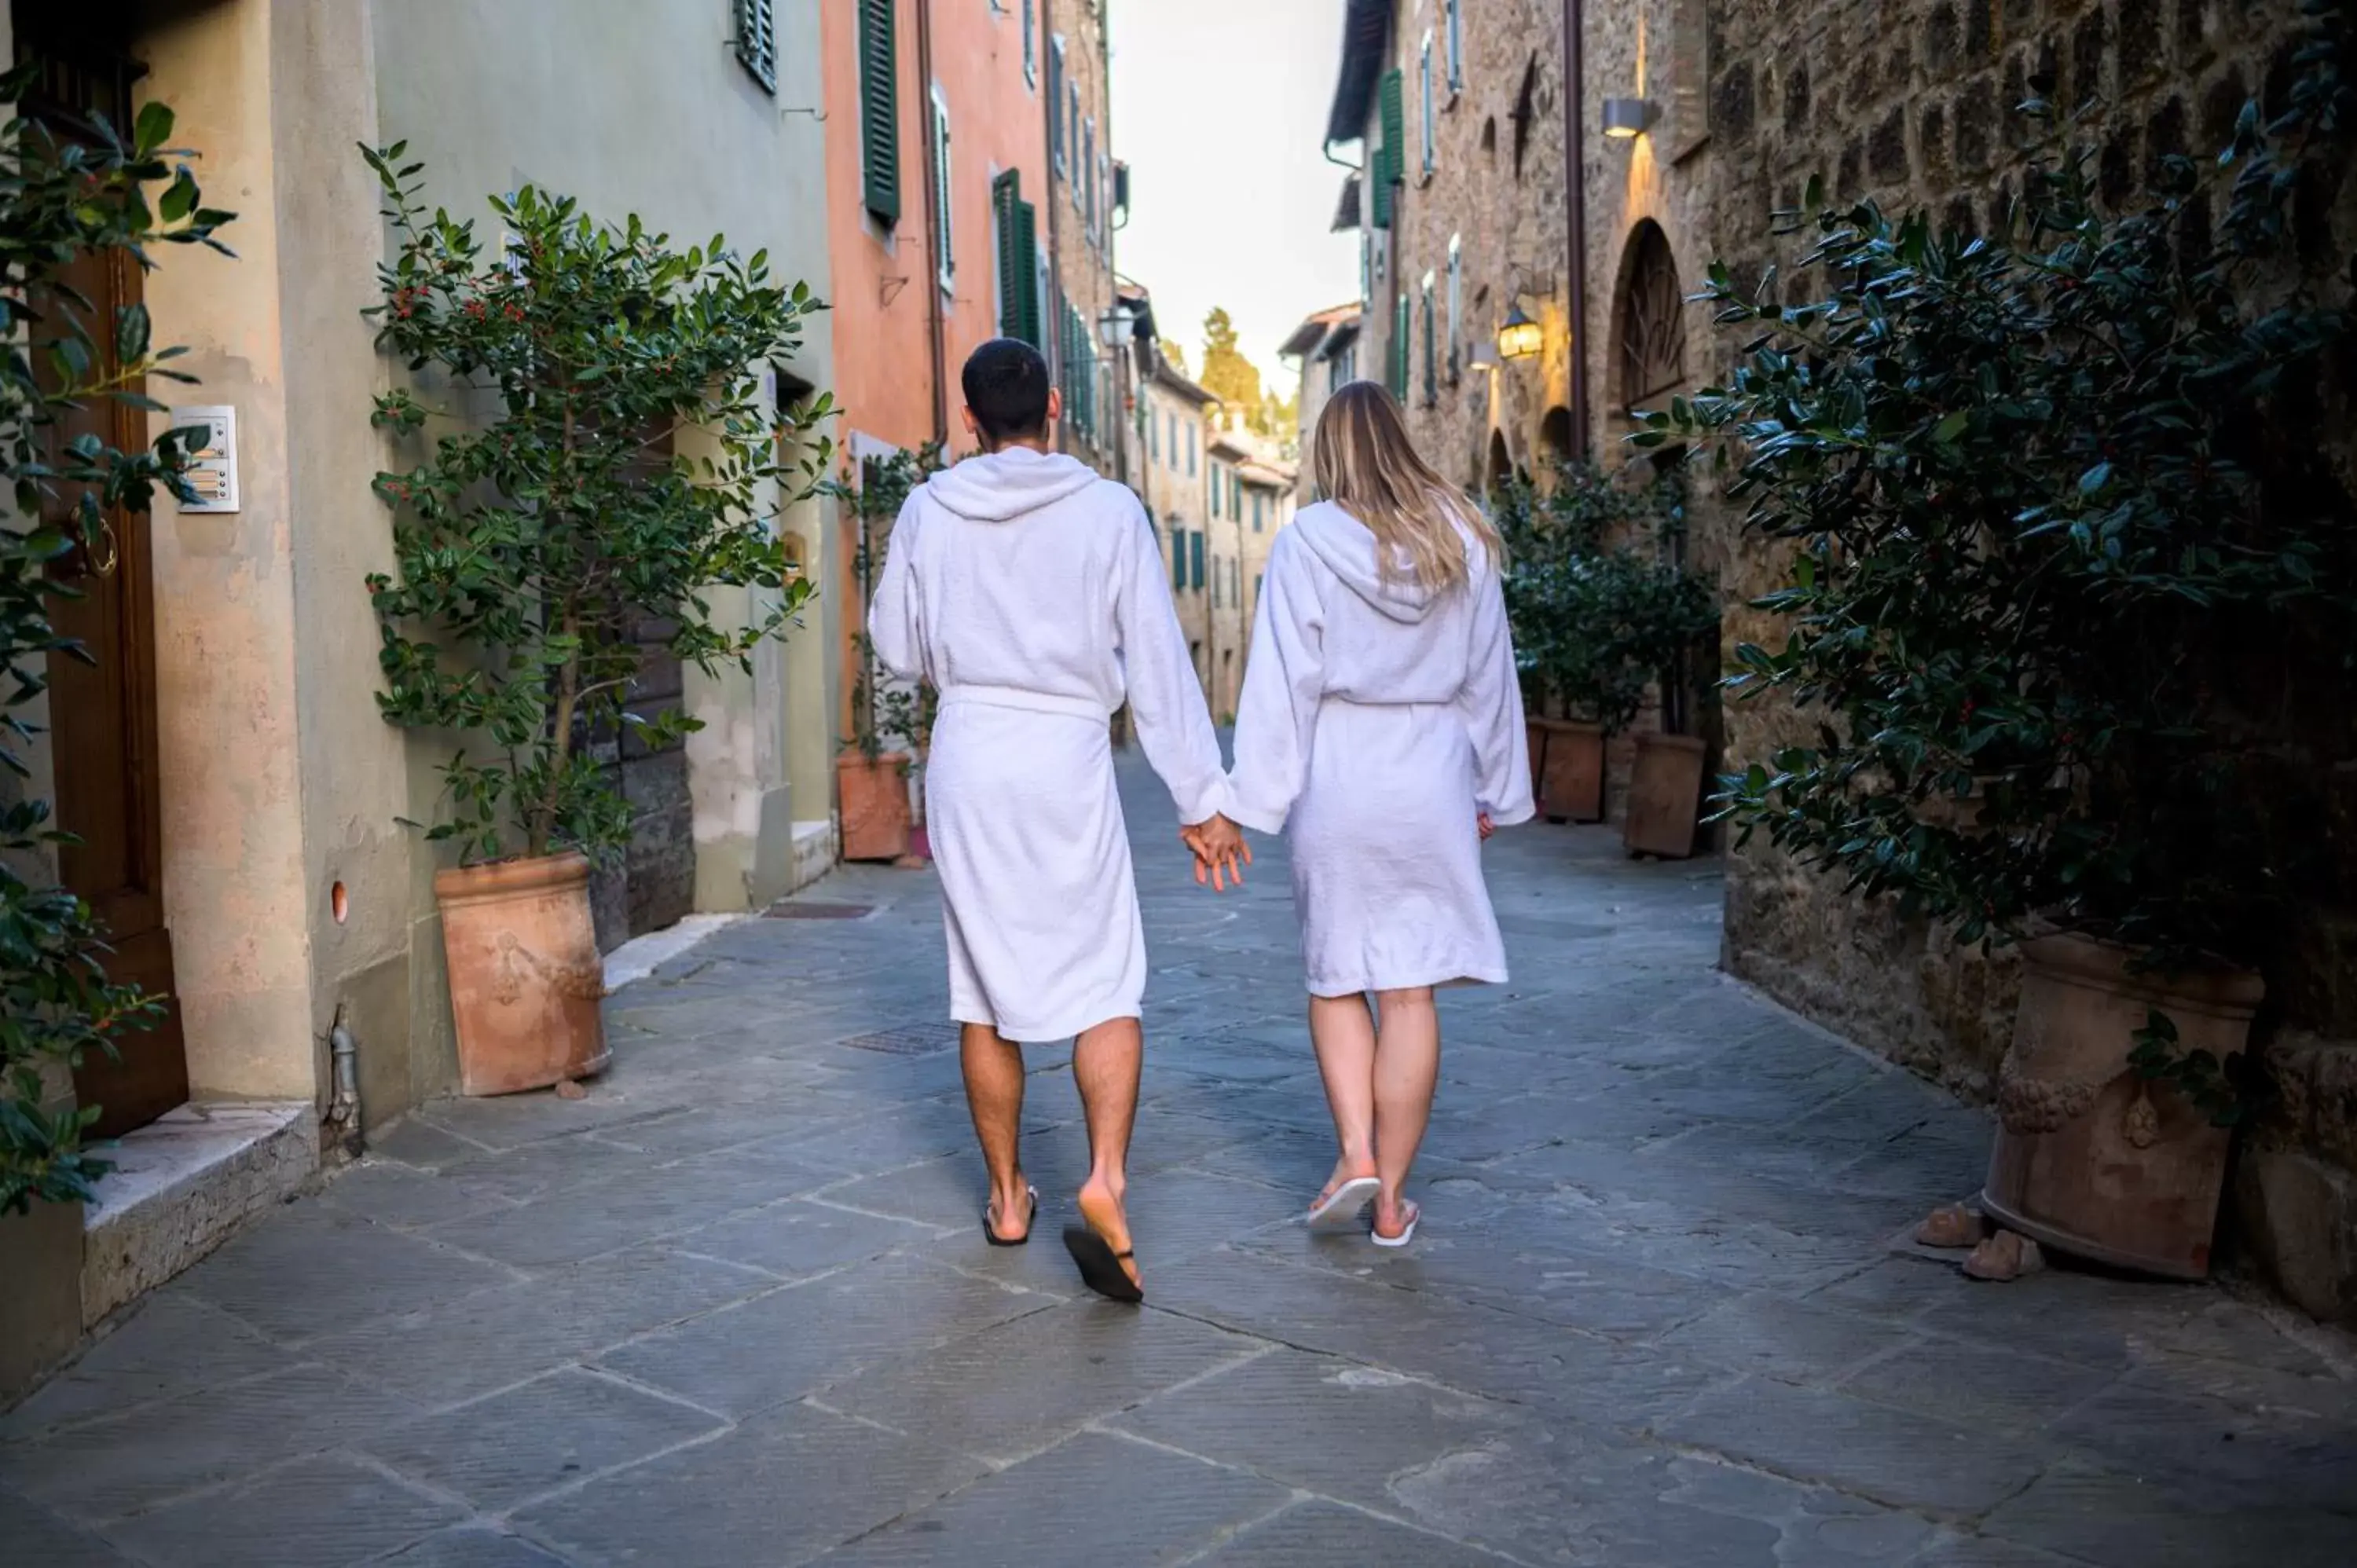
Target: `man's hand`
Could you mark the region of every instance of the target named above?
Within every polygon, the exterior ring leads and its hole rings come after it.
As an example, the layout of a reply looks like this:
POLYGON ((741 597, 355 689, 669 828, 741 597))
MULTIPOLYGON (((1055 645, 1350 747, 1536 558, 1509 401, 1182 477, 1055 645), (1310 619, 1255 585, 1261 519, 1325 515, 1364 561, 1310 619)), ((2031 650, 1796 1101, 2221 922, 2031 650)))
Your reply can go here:
POLYGON ((1253 861, 1252 852, 1240 829, 1223 815, 1216 814, 1206 822, 1181 828, 1180 836, 1196 859, 1195 878, 1200 886, 1210 886, 1216 891, 1224 892, 1231 882, 1240 887, 1243 883, 1243 867, 1253 861))

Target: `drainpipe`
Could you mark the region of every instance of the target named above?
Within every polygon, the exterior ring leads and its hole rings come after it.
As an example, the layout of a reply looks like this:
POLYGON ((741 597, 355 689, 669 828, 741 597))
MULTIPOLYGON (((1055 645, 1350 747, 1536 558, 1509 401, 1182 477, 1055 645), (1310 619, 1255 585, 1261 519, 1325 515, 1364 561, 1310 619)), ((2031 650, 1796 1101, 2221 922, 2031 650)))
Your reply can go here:
POLYGON ((339 1140, 348 1155, 357 1159, 363 1151, 360 1099, 357 1078, 357 1042, 345 1019, 345 1005, 339 1004, 329 1035, 334 1090, 327 1120, 339 1130, 339 1140))
POLYGON ((950 435, 946 388, 946 353, 944 309, 940 281, 942 267, 942 236, 943 219, 941 205, 948 199, 949 192, 936 189, 935 147, 940 130, 934 119, 931 20, 931 0, 916 0, 924 150, 927 273, 926 290, 931 360, 931 380, 933 440, 945 446, 950 435))
POLYGON ((1577 456, 1589 456, 1592 445, 1587 371, 1587 210, 1584 160, 1584 5, 1581 0, 1564 0, 1565 107, 1566 177, 1568 306, 1573 325, 1568 380, 1571 415, 1577 456))
MULTIPOLYGON (((1066 337, 1063 330, 1060 246, 1061 200, 1057 188, 1054 156, 1062 97, 1069 91, 1070 61, 1053 82, 1054 91, 1041 94, 1046 102, 1044 188, 1048 217, 1049 263, 1049 298, 1043 304, 1056 315, 1053 324, 1042 323, 1056 350, 1049 359, 1064 374, 1060 380, 1069 379, 1071 367, 1061 365, 1066 337)), ((1041 25, 1047 48, 1052 53, 1056 33, 1054 0, 1041 0, 1041 25)), ((1070 410, 1065 419, 1057 422, 1056 443, 1058 452, 1069 453, 1070 410)), ((1067 147, 1068 160, 1076 163, 1080 155, 1077 147, 1067 147)))

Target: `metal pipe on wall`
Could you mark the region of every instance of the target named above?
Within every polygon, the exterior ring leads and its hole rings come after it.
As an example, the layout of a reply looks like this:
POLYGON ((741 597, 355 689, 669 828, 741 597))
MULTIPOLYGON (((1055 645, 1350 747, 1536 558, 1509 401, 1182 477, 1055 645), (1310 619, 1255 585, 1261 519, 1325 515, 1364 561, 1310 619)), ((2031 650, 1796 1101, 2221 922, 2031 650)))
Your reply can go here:
POLYGON ((1565 145, 1566 191, 1568 313, 1572 328, 1567 371, 1569 403, 1576 454, 1584 459, 1591 454, 1592 445, 1587 369, 1587 338, 1588 327, 1587 264, 1587 212, 1584 153, 1584 5, 1581 0, 1564 0, 1565 145))
POLYGON ((944 219, 940 207, 950 199, 948 190, 938 188, 936 151, 940 132, 934 111, 931 0, 916 0, 919 48, 920 122, 925 138, 923 152, 928 274, 925 283, 928 308, 933 441, 945 446, 949 438, 944 309, 940 281, 942 259, 941 242, 944 219))

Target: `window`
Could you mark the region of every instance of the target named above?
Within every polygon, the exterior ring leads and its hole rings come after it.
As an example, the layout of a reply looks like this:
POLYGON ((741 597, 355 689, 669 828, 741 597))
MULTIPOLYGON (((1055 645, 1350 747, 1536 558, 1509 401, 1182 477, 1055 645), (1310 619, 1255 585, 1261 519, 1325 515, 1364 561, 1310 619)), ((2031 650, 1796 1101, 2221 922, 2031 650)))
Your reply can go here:
POLYGON ((1616 328, 1620 341, 1618 390, 1622 406, 1632 411, 1644 402, 1684 381, 1684 303, 1674 259, 1665 234, 1654 221, 1642 220, 1630 243, 1620 286, 1616 328))
POLYGON ((1403 76, 1394 69, 1383 77, 1380 91, 1380 116, 1383 142, 1372 162, 1371 173, 1373 180, 1372 221, 1376 228, 1389 228, 1392 222, 1395 186, 1405 177, 1401 144, 1404 139, 1403 76))
MULTIPOLYGON (((1038 85, 1037 15, 1037 0, 1021 0, 1021 17, 1023 34, 1022 55, 1024 73, 1027 85, 1035 89, 1038 85)), ((1456 8, 1452 0, 1452 16, 1456 8)))
POLYGON ((1419 75, 1421 119, 1421 164, 1423 177, 1428 180, 1435 172, 1437 165, 1437 105, 1434 67, 1434 38, 1429 30, 1424 36, 1420 50, 1419 75))
POLYGON ((1195 477, 1198 471, 1197 435, 1197 426, 1191 423, 1187 426, 1187 470, 1189 478, 1195 477))
POLYGON ((1254 532, 1257 533, 1264 532, 1264 495, 1256 489, 1253 494, 1252 519, 1254 532))
POLYGON ((1100 194, 1100 219, 1098 230, 1098 246, 1101 255, 1110 256, 1110 240, 1115 213, 1121 209, 1113 164, 1107 154, 1100 154, 1098 166, 1098 188, 1100 194))
MULTIPOLYGON (((1076 158, 1081 145, 1082 105, 1080 88, 1068 76, 1066 85, 1068 124, 1066 129, 1067 145, 1076 158)), ((1083 161, 1070 169, 1073 205, 1076 211, 1082 210, 1083 203, 1082 186, 1085 182, 1088 166, 1083 161)))
POLYGON ((1178 460, 1178 424, 1175 412, 1167 415, 1168 435, 1168 460, 1175 469, 1178 460))
POLYGON ((1049 59, 1049 98, 1050 112, 1049 115, 1052 161, 1057 173, 1067 172, 1068 154, 1061 107, 1066 65, 1066 42, 1060 35, 1052 42, 1049 59))
POLYGON ((1092 240, 1096 237, 1099 214, 1096 180, 1095 123, 1092 117, 1084 123, 1082 143, 1082 156, 1075 194, 1083 198, 1080 204, 1084 216, 1085 232, 1092 240))
POLYGON ((864 166, 864 201, 866 209, 888 227, 897 224, 901 211, 899 158, 894 0, 860 0, 861 134, 864 166))
POLYGON ((1463 266, 1461 235, 1452 235, 1448 245, 1448 338, 1447 374, 1452 385, 1460 378, 1460 359, 1463 338, 1462 323, 1463 266))
POLYGON ((1148 435, 1151 459, 1157 462, 1161 460, 1162 452, 1161 435, 1161 423, 1152 418, 1150 414, 1146 414, 1143 420, 1148 435))
POLYGON ((1205 546, 1206 537, 1203 532, 1197 531, 1192 533, 1190 549, 1191 587, 1198 592, 1205 587, 1205 546))
POLYGON ((1427 406, 1437 404, 1438 392, 1436 332, 1436 278, 1429 270, 1424 275, 1421 285, 1422 345, 1422 378, 1424 401, 1427 406))
POLYGON ((930 165, 935 220, 938 231, 937 282, 943 294, 954 293, 954 256, 950 119, 947 101, 941 85, 934 83, 931 94, 932 131, 930 165))
POLYGON ((1168 520, 1171 524, 1172 585, 1174 592, 1184 591, 1187 585, 1187 557, 1188 537, 1186 531, 1178 526, 1180 520, 1174 512, 1168 520))
POLYGON ((1221 485, 1222 470, 1215 462, 1211 467, 1209 475, 1209 509, 1211 516, 1217 517, 1221 505, 1221 485))
POLYGON ((1465 85, 1464 54, 1462 19, 1462 0, 1447 0, 1446 12, 1448 62, 1448 85, 1452 97, 1462 91, 1465 85))
POLYGON ((1019 171, 1009 170, 993 181, 993 203, 998 278, 998 333, 1041 347, 1039 304, 1036 283, 1036 211, 1032 204, 1021 199, 1019 171))
POLYGON ((1229 562, 1230 585, 1230 602, 1241 608, 1242 603, 1240 575, 1240 562, 1235 558, 1232 557, 1229 562))
POLYGON ((776 91, 776 42, 772 0, 737 0, 737 27, 735 51, 739 60, 761 87, 774 97, 776 91))
POLYGON ((1230 509, 1230 520, 1240 523, 1243 518, 1242 495, 1237 475, 1232 472, 1228 488, 1230 509))
POLYGON ((1392 338, 1389 347, 1387 373, 1391 390, 1394 397, 1405 403, 1407 397, 1410 360, 1410 340, 1413 325, 1411 302, 1403 292, 1395 298, 1392 338))
POLYGON ((1224 561, 1215 558, 1212 562, 1211 595, 1213 609, 1223 607, 1223 588, 1225 581, 1224 561))

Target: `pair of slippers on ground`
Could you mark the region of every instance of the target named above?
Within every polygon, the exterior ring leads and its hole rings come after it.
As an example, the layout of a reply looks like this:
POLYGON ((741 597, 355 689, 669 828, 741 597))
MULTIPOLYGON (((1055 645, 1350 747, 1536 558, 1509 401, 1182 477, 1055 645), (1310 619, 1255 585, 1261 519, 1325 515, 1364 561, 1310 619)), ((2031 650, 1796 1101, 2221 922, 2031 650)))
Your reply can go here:
MULTIPOLYGON (((1340 1234, 1365 1225, 1374 1245, 1388 1249, 1404 1249, 1412 1241, 1421 1218, 1419 1205, 1406 1205, 1407 1224, 1398 1235, 1387 1237, 1372 1228, 1367 1214, 1381 1187, 1373 1176, 1346 1180, 1318 1200, 1306 1219, 1310 1230, 1320 1234, 1340 1234)), ((1144 1292, 1123 1264, 1135 1257, 1134 1250, 1116 1250, 1093 1226, 1068 1225, 1062 1232, 1064 1243, 1090 1290, 1120 1303, 1142 1303, 1144 1292)), ((1027 1245, 1040 1201, 1036 1187, 1027 1187, 1029 1212, 1022 1237, 1004 1238, 997 1230, 994 1204, 986 1204, 982 1214, 983 1232, 990 1246, 1006 1248, 1027 1245)))

